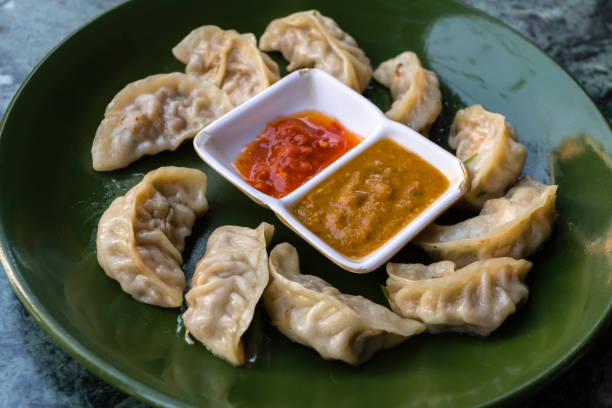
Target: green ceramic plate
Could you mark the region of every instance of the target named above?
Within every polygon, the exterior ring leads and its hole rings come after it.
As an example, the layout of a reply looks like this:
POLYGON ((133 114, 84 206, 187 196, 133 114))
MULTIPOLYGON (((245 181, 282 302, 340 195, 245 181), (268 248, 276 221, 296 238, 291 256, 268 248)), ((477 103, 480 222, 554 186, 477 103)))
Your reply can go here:
MULTIPOLYGON (((27 79, 3 118, 0 142, 0 255, 9 280, 31 313, 61 346, 97 375, 152 404, 166 406, 332 406, 337 407, 402 406, 470 406, 504 401, 524 395, 578 357, 605 321, 611 306, 612 280, 612 135, 607 123, 580 87, 554 62, 524 38, 488 16, 453 1, 259 1, 165 1, 138 0, 120 6, 80 29, 54 50, 27 79), (197 221, 185 255, 184 271, 190 276, 212 229, 225 224, 256 226, 262 219, 278 226, 274 242, 288 241, 299 248, 304 273, 317 273, 347 293, 361 294, 384 303, 379 287, 386 277, 382 270, 361 277, 339 269, 278 222, 270 211, 258 206, 198 160, 189 142, 176 151, 143 159, 123 170, 99 174, 91 168, 90 147, 107 102, 127 83, 151 74, 183 70, 169 50, 193 28, 207 23, 260 35, 270 19, 308 8, 318 8, 354 36, 375 65, 406 49, 417 51, 424 65, 439 74, 444 98, 444 112, 433 128, 433 139, 443 143, 455 111, 474 102, 506 115, 530 151, 524 173, 559 184, 557 207, 560 217, 552 238, 532 259, 535 264, 527 279, 531 289, 530 301, 487 340, 455 335, 420 335, 356 368, 319 358, 312 350, 291 342, 271 328, 260 309, 245 338, 249 366, 236 369, 208 353, 200 344, 186 344, 178 310, 165 310, 137 303, 121 291, 118 284, 106 277, 96 262, 95 237, 98 219, 113 198, 124 193, 149 170, 168 164, 202 168, 209 177, 210 212, 197 221)), ((387 91, 375 85, 365 93, 384 110, 391 104, 387 91)), ((427 261, 423 254, 410 246, 396 256, 395 261, 427 261)))

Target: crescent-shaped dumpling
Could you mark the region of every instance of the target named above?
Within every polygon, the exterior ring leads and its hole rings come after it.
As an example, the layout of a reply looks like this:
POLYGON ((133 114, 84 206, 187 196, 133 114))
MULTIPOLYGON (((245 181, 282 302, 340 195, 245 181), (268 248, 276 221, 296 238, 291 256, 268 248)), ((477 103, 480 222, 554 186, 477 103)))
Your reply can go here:
POLYGON ((99 222, 97 236, 97 257, 100 265, 108 276, 119 282, 123 290, 139 301, 163 307, 179 307, 182 303, 185 278, 181 266, 183 262, 181 254, 184 248, 185 238, 190 235, 195 218, 205 213, 209 206, 205 196, 207 181, 205 173, 195 169, 176 167, 161 167, 149 173, 123 196, 116 198, 102 216, 99 222))
POLYGON ((280 78, 278 65, 266 54, 260 51, 257 47, 255 36, 251 33, 241 34, 233 30, 225 30, 213 25, 207 25, 195 29, 186 36, 172 51, 176 58, 186 64, 186 73, 200 76, 225 91, 229 96, 232 103, 237 106, 264 90, 280 78))
POLYGON ((521 171, 525 161, 527 153, 525 146, 517 142, 516 133, 513 126, 506 121, 503 115, 486 111, 481 105, 474 105, 457 112, 450 130, 449 143, 450 147, 456 150, 456 156, 461 160, 465 161, 471 175, 472 180, 470 189, 464 198, 465 202, 476 208, 481 208, 486 200, 502 196, 508 186, 514 183, 521 171))
POLYGON ((272 324, 293 341, 313 347, 324 359, 338 359, 354 365, 362 363, 369 359, 376 351, 391 347, 424 330, 424 325, 411 319, 403 319, 386 308, 360 296, 354 296, 341 293, 322 279, 311 275, 301 275, 299 268, 299 261, 296 249, 288 243, 281 243, 270 252, 270 282, 264 293, 264 303, 272 324))
POLYGON ((324 16, 316 10, 298 12, 282 18, 276 19, 270 22, 260 39, 259 46, 263 51, 280 51, 290 63, 286 70, 291 71, 300 68, 318 68, 327 72, 357 91, 362 92, 368 87, 372 74, 372 68, 369 60, 353 38, 342 30, 333 19, 324 16))
POLYGON ((243 365, 245 361, 244 350, 241 337, 251 323, 256 305, 269 281, 267 247, 275 228, 268 223, 261 223, 257 229, 237 226, 225 226, 215 229, 207 241, 206 253, 196 266, 190 289, 186 296, 188 308, 183 315, 183 321, 188 332, 205 345, 211 352, 235 365, 243 365))
POLYGON ((197 132, 216 119, 233 108, 227 94, 215 86, 198 78, 181 73, 155 75, 130 83, 117 94, 106 108, 104 119, 97 129, 92 148, 93 169, 100 171, 108 171, 124 167, 143 156, 156 154, 165 150, 174 150, 184 141, 195 136, 197 132))
POLYGON ((525 177, 502 198, 488 200, 484 205, 479 215, 454 225, 445 226, 433 224, 413 240, 413 243, 422 248, 435 259, 453 260, 459 267, 478 260, 500 257, 525 258, 537 250, 543 242, 550 237, 556 216, 555 205, 557 185, 547 186, 529 177, 525 177))
POLYGON ((383 85, 389 88, 394 101, 389 111, 386 112, 386 116, 393 120, 400 122, 427 136, 429 129, 440 113, 442 108, 438 79, 435 73, 422 67, 419 59, 415 53, 406 51, 391 59, 380 64, 373 74, 374 78, 383 85))
POLYGON ((529 292, 524 280, 532 265, 530 261, 507 258, 495 258, 476 262, 457 270, 454 263, 450 261, 443 261, 426 266, 421 264, 387 264, 388 279, 386 285, 389 296, 389 303, 395 312, 407 318, 416 319, 425 323, 429 332, 455 331, 486 336, 499 327, 507 317, 515 311, 518 305, 526 301, 529 292))

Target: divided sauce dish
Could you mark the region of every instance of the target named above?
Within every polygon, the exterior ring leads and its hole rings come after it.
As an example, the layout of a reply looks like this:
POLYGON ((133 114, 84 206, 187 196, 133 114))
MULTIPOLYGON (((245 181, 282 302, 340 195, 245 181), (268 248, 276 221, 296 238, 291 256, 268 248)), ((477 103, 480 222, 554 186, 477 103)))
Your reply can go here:
POLYGON ((257 203, 271 209, 281 221, 332 261, 344 269, 357 273, 371 272, 387 261, 424 228, 465 194, 469 186, 469 174, 464 164, 453 155, 410 128, 389 119, 370 101, 330 75, 318 69, 302 69, 287 76, 251 99, 223 116, 202 130, 194 139, 194 146, 197 153, 206 163, 257 203), (383 244, 366 255, 357 259, 345 255, 335 249, 301 223, 292 211, 302 199, 353 159, 357 160, 366 150, 382 140, 391 140, 404 149, 415 154, 435 168, 448 179, 448 187, 429 205, 383 244), (281 117, 308 110, 319 111, 336 119, 347 129, 364 138, 360 143, 289 194, 281 198, 275 198, 258 190, 245 181, 235 168, 234 162, 245 146, 249 144, 272 122, 281 117))

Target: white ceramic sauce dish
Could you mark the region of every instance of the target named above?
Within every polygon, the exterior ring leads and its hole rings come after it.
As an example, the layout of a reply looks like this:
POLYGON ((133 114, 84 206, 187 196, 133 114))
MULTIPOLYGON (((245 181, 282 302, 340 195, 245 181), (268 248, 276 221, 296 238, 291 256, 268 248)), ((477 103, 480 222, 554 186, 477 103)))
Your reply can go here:
POLYGON ((322 70, 314 69, 302 69, 288 75, 262 92, 215 121, 198 133, 194 140, 194 146, 197 153, 206 163, 256 202, 271 209, 280 220, 332 261, 344 269, 357 273, 371 272, 387 261, 423 229, 465 194, 469 186, 469 174, 464 164, 453 155, 410 128, 389 119, 373 104, 363 96, 322 70), (378 249, 359 259, 348 258, 331 247, 308 229, 290 211, 305 195, 346 163, 383 138, 388 138, 427 161, 448 178, 449 186, 445 192, 420 214, 378 249), (249 144, 273 121, 280 117, 307 110, 316 110, 336 119, 348 130, 365 138, 362 142, 291 193, 278 199, 259 191, 247 183, 234 168, 234 162, 245 146, 249 144))

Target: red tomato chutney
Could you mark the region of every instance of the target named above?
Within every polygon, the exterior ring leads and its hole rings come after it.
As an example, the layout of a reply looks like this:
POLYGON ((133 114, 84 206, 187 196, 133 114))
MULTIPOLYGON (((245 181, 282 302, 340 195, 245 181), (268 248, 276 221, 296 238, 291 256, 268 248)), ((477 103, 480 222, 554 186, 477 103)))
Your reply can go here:
POLYGON ((256 137, 254 141, 244 147, 234 163, 236 169, 246 182, 258 190, 275 198, 281 198, 292 192, 361 142, 363 138, 347 130, 341 123, 319 111, 308 110, 281 117, 269 123, 264 131, 256 137))

